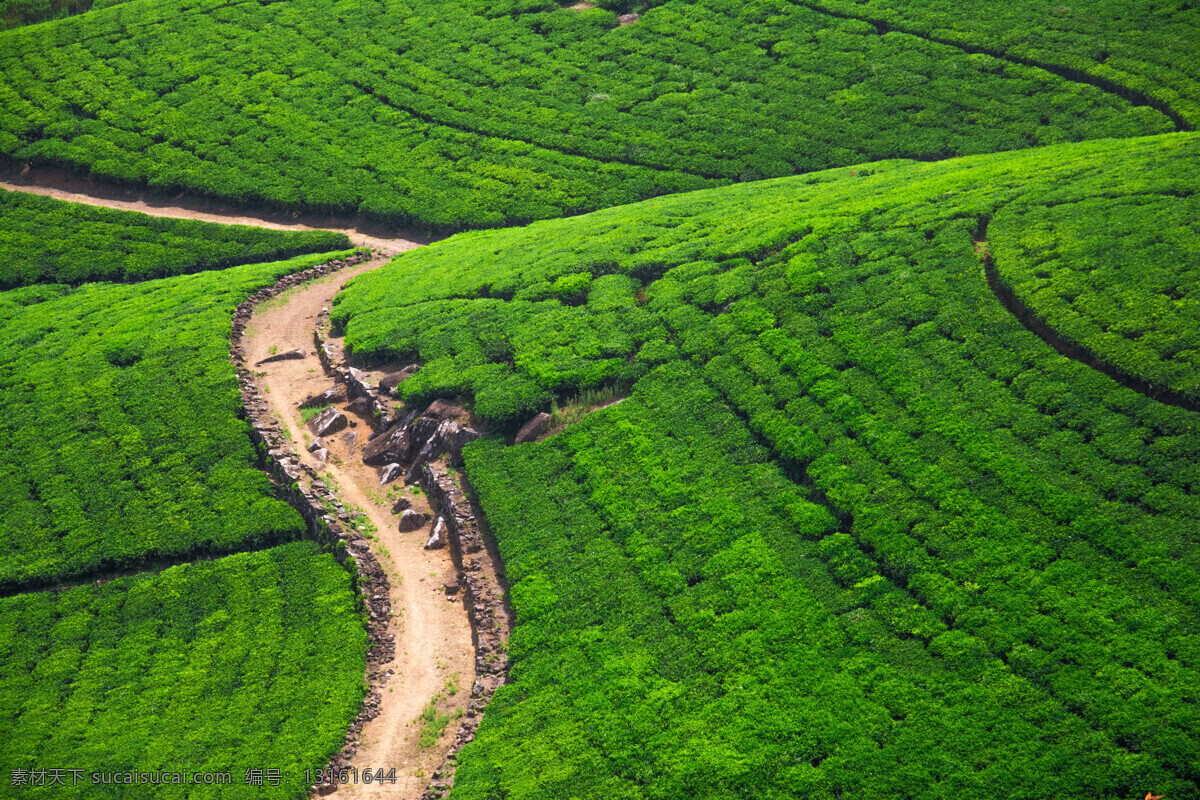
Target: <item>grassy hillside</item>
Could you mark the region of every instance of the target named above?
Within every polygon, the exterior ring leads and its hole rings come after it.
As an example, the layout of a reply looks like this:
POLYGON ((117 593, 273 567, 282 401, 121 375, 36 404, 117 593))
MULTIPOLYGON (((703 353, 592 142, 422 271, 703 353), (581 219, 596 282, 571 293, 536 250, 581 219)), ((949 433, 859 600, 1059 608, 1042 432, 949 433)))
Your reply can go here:
POLYGON ((152 217, 142 214, 64 202, 40 196, 0 189, 0 290, 38 283, 80 283, 88 281, 134 281, 226 267, 231 265, 282 259, 300 254, 349 248, 347 236, 327 231, 277 231, 245 226, 228 226, 195 221, 152 217))
MULTIPOLYGON (((611 10, 563 8, 553 2, 485 3, 476 0, 256 3, 230 4, 216 0, 149 0, 0 34, 0 152, 15 159, 62 164, 114 179, 273 205, 359 210, 397 221, 458 228, 553 217, 677 191, 896 157, 938 158, 1113 136, 1134 136, 1174 130, 1178 123, 1119 85, 1102 88, 1008 59, 1002 46, 992 56, 793 3, 704 1, 657 3, 634 24, 620 26, 611 10)), ((1122 41, 1137 36, 1117 17, 1108 23, 1076 20, 1077 26, 1122 41)), ((1174 70, 1193 75, 1194 60, 1181 60, 1174 70)), ((1179 11, 1179 25, 1193 24, 1195 11, 1179 11)))
MULTIPOLYGON (((496 696, 476 742, 461 755, 454 797, 1066 797, 1200 796, 1197 632, 1200 627, 1200 416, 1148 398, 1057 352, 1027 329, 992 295, 974 242, 988 219, 1078 204, 1117 210, 1130 198, 1187 196, 1196 186, 1200 136, 1178 135, 1131 141, 1107 141, 925 164, 893 162, 676 196, 523 229, 463 235, 408 254, 352 283, 333 312, 360 355, 419 357, 428 363, 409 394, 460 393, 504 427, 588 387, 634 384, 632 397, 546 442, 508 449, 489 441, 467 450, 467 466, 504 557, 519 624, 512 642, 512 683, 496 696)), ((1162 258, 1150 254, 1105 278, 1152 294, 1162 258)), ((1017 226, 998 225, 988 236, 1000 270, 1007 242, 1017 226)), ((1197 234, 1183 228, 1169 234, 1186 258, 1197 234)), ((1157 252, 1155 241, 1125 238, 1127 253, 1157 252)))
POLYGON ((348 721, 356 714, 363 692, 365 637, 347 572, 311 543, 293 543, 262 552, 240 554, 93 585, 0 599, 0 769, 4 771, 7 798, 41 798, 50 793, 69 798, 188 798, 305 797, 304 771, 320 769, 341 744, 348 721), (43 766, 62 768, 63 785, 16 785, 14 774, 43 766), (227 773, 221 784, 173 784, 172 773, 227 773), (277 769, 275 784, 247 785, 249 769, 277 769), (115 785, 128 773, 156 773, 154 784, 115 785))

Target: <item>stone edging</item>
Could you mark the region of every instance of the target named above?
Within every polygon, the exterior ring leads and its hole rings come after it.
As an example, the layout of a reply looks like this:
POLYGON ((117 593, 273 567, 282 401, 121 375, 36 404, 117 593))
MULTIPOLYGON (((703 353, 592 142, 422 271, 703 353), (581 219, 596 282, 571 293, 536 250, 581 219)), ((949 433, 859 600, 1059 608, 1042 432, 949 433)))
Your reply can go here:
POLYGON ((455 480, 440 462, 424 464, 421 469, 420 483, 436 512, 445 521, 452 559, 458 571, 458 583, 468 615, 476 657, 476 678, 471 691, 471 699, 454 744, 447 753, 441 766, 433 772, 430 786, 421 796, 421 800, 441 800, 452 787, 457 754, 463 746, 473 740, 484 709, 498 688, 507 682, 509 662, 506 644, 513 622, 505 604, 498 554, 490 550, 480 523, 483 519, 459 484, 465 477, 455 480))
POLYGON ((391 611, 389 584, 385 573, 370 550, 367 541, 345 525, 349 520, 336 496, 311 467, 301 462, 257 386, 246 360, 246 328, 257 304, 274 297, 289 289, 371 258, 371 252, 364 252, 283 277, 271 286, 261 289, 237 306, 233 319, 231 335, 231 360, 237 372, 245 415, 251 427, 250 435, 259 452, 261 466, 276 486, 278 495, 298 510, 305 521, 310 535, 323 544, 331 547, 336 559, 343 564, 350 558, 354 589, 360 594, 368 612, 367 627, 370 644, 366 661, 367 693, 361 709, 349 726, 342 749, 330 759, 326 771, 349 768, 362 730, 368 721, 378 716, 381 699, 380 688, 388 673, 382 667, 394 659, 394 636, 387 632, 391 611))

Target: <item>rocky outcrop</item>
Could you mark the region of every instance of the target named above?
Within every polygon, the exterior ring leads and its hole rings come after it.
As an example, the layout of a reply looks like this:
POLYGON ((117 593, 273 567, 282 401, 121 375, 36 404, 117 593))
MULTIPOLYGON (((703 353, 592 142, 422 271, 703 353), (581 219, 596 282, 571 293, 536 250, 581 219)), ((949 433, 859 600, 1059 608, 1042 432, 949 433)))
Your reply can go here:
POLYGON ((514 444, 521 444, 536 440, 545 430, 551 418, 550 414, 541 412, 528 421, 519 431, 514 440, 514 444))
POLYGON ((404 474, 403 466, 398 463, 390 463, 380 467, 377 471, 380 486, 385 485, 395 480, 404 474))
POLYGON ((424 547, 426 550, 439 549, 443 548, 447 545, 446 526, 445 519, 439 516, 434 525, 431 534, 424 547))
POLYGON ((379 466, 391 462, 402 462, 408 459, 410 443, 408 425, 403 422, 398 422, 390 428, 370 440, 364 448, 362 457, 365 464, 372 466, 379 466))

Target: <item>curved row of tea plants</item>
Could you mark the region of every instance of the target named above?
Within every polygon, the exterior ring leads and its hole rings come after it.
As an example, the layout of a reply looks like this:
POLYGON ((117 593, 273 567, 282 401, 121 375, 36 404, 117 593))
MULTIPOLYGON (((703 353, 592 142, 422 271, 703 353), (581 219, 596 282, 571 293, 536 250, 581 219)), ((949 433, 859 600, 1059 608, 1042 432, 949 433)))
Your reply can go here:
POLYGON ((273 497, 269 479, 255 468, 255 452, 239 414, 241 400, 229 353, 230 319, 236 304, 279 277, 332 257, 325 255, 130 284, 39 285, 0 293, 0 437, 7 447, 0 473, 0 587, 8 589, 116 568, 124 569, 199 552, 219 553, 296 538, 305 527, 296 510, 273 497))
POLYGON ((131 798, 298 798, 306 796, 305 770, 318 769, 341 746, 347 722, 362 703, 365 638, 348 573, 312 543, 302 542, 105 582, 0 599, 0 765, 7 798, 131 798), (176 773, 228 774, 219 784, 172 784, 176 773), (46 774, 46 768, 59 769, 59 786, 46 774), (126 776, 144 774, 137 785, 126 776))
POLYGON ((1087 350, 1105 364, 1200 407, 1200 245, 1196 222, 1200 217, 1200 200, 1189 190, 1175 194, 1156 194, 1151 185, 1127 197, 1094 198, 1048 206, 1038 199, 1007 205, 988 226, 996 245, 991 248, 998 276, 1032 312, 1049 324, 1064 339, 1087 350))
POLYGON ((76 284, 89 281, 136 281, 290 257, 301 254, 349 248, 347 236, 329 231, 277 231, 245 226, 229 226, 191 220, 149 217, 143 214, 65 202, 21 192, 0 191, 0 290, 38 283, 76 284))
POLYGON ((507 424, 589 385, 635 382, 632 398, 543 443, 505 450, 494 443, 467 448, 467 468, 501 548, 517 614, 511 685, 492 702, 477 741, 461 754, 455 797, 946 796, 1200 797, 1200 648, 1200 416, 1153 401, 1058 353, 1019 323, 990 291, 971 239, 983 221, 1015 208, 1187 192, 1196 185, 1200 137, 1189 134, 1121 142, 1095 142, 930 164, 894 162, 694 193, 510 231, 466 234, 414 252, 352 282, 333 311, 358 354, 423 358, 430 376, 406 393, 460 392, 507 424), (454 374, 491 376, 476 386, 454 374))
POLYGON ((0 29, 6 29, 49 20, 58 19, 75 14, 85 13, 90 10, 104 8, 127 0, 0 0, 0 29))
POLYGON ((394 221, 458 228, 553 217, 683 190, 893 157, 939 158, 1084 139, 1163 133, 1176 127, 1166 115, 1097 88, 1030 67, 777 0, 668 2, 649 9, 636 24, 619 27, 611 10, 562 8, 550 1, 497 5, 473 0, 257 3, 217 0, 149 0, 0 34, 0 152, 14 159, 65 165, 119 181, 186 189, 239 201, 368 212, 394 221))

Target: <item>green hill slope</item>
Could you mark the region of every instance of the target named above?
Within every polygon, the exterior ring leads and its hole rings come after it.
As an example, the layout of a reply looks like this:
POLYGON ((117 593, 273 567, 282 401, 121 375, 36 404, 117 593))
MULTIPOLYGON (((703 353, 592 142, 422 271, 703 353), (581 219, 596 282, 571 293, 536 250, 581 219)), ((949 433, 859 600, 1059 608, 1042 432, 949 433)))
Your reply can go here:
POLYGON ((1200 136, 1178 135, 1133 141, 1107 141, 926 164, 895 162, 699 192, 515 230, 465 234, 406 255, 352 282, 333 312, 359 355, 420 357, 425 380, 402 389, 415 398, 460 392, 502 427, 590 386, 634 384, 631 398, 542 443, 507 449, 494 440, 467 449, 467 468, 500 546, 519 623, 512 641, 512 683, 496 695, 476 742, 462 752, 454 797, 1069 797, 1200 796, 1199 650, 1200 602, 1200 416, 1150 399, 1059 353, 1028 330, 992 294, 972 241, 984 222, 1014 208, 1089 202, 1119 213, 1127 197, 1187 194, 1196 184, 1200 136))
MULTIPOLYGON (((683 190, 896 157, 940 158, 1108 136, 1134 136, 1174 130, 1178 125, 1143 97, 1116 84, 1102 88, 1008 59, 1002 47, 993 56, 791 3, 709 0, 658 4, 625 27, 610 10, 564 8, 550 2, 484 3, 475 0, 255 3, 226 3, 221 0, 147 0, 0 35, 0 152, 13 158, 72 166, 108 178, 273 205, 360 210, 396 221, 457 228, 552 217, 683 190)), ((1099 28, 1118 41, 1133 36, 1120 21, 1099 28)), ((1175 67, 1190 76, 1195 64, 1185 60, 1175 67)), ((1180 24, 1190 24, 1194 11, 1179 11, 1180 24)))

